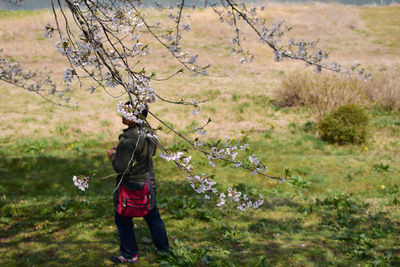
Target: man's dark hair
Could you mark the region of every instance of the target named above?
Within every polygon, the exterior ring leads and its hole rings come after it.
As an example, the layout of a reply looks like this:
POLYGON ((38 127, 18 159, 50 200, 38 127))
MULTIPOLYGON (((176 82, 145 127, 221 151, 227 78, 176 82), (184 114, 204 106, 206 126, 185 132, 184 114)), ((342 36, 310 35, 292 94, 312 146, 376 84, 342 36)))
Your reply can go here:
MULTIPOLYGON (((144 116, 144 118, 147 118, 148 112, 148 107, 146 103, 145 105, 145 109, 143 109, 140 115, 144 116)), ((127 101, 124 105, 126 106, 127 105, 132 105, 130 101, 127 101)))

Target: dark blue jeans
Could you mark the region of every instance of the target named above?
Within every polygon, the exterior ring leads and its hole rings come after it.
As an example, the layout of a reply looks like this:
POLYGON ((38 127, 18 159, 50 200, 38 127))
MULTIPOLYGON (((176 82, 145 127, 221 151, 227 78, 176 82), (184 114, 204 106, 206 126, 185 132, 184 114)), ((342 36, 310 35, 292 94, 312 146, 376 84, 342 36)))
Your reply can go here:
MULTIPOLYGON (((138 249, 133 226, 132 218, 124 217, 115 212, 115 223, 117 227, 117 231, 120 239, 120 247, 121 255, 127 258, 132 258, 138 253, 138 249)), ((152 237, 153 242, 156 247, 159 251, 164 251, 169 248, 169 244, 164 223, 160 216, 157 206, 155 206, 144 218, 150 230, 152 237)))

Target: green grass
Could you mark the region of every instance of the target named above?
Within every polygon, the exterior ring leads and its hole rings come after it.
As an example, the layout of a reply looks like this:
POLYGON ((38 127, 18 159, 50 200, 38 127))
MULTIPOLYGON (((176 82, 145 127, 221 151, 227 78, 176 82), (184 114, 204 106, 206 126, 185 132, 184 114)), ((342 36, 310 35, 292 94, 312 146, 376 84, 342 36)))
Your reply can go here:
POLYGON ((365 22, 369 32, 362 32, 374 39, 373 43, 379 44, 383 44, 387 47, 394 49, 398 49, 400 46, 400 16, 399 18, 400 6, 389 6, 387 7, 382 7, 376 8, 364 7, 360 8, 361 13, 361 17, 365 22))
MULTIPOLYGON (((367 152, 364 147, 330 145, 316 137, 312 124, 299 125, 292 122, 289 132, 283 133, 273 129, 267 134, 250 133, 252 147, 270 167, 270 174, 282 174, 284 167, 291 170, 293 179, 282 184, 255 177, 222 164, 213 169, 202 163, 196 155, 193 160, 195 167, 215 174, 221 188, 233 186, 250 194, 263 193, 267 202, 259 210, 242 213, 230 208, 219 209, 194 193, 186 181, 174 166, 156 156, 155 164, 158 181, 158 204, 165 222, 173 251, 172 255, 157 255, 150 241, 150 234, 143 220, 135 219, 142 266, 274 266, 351 265, 355 262, 368 265, 384 266, 400 264, 400 248, 397 237, 400 233, 400 227, 399 158, 395 148, 384 151, 376 151, 372 145, 367 152)), ((103 151, 113 143, 90 138, 76 142, 74 148, 67 149, 72 144, 61 137, 50 139, 21 139, 16 142, 2 145, 0 152, 0 207, 1 211, 0 222, 0 265, 5 266, 24 265, 61 266, 67 264, 73 266, 90 266, 109 265, 108 257, 118 252, 118 238, 115 232, 111 194, 114 183, 113 179, 92 182, 87 193, 80 192, 72 183, 72 176, 78 174, 103 176, 114 172, 103 151)), ((390 126, 387 113, 376 113, 375 119, 379 132, 390 126)))
POLYGON ((23 18, 31 16, 36 16, 46 12, 45 10, 0 10, 0 20, 10 19, 14 19, 23 18))

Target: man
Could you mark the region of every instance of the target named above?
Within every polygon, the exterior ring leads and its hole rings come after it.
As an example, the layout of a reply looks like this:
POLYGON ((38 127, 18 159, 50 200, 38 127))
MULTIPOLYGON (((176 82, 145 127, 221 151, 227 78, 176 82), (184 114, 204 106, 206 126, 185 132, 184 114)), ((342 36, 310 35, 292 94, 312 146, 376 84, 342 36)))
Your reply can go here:
MULTIPOLYGON (((122 117, 122 123, 130 127, 123 130, 123 134, 119 135, 119 142, 117 147, 106 151, 112 163, 114 170, 118 173, 117 182, 117 187, 121 179, 125 187, 132 190, 144 188, 143 187, 149 176, 153 190, 152 195, 155 201, 156 184, 152 158, 156 152, 156 146, 155 142, 148 138, 141 131, 141 125, 122 117)), ((120 256, 115 256, 111 257, 111 261, 118 263, 134 263, 138 261, 138 249, 132 222, 132 218, 124 217, 117 213, 117 208, 115 208, 115 222, 120 240, 120 256)), ((160 216, 159 209, 155 205, 144 218, 149 227, 152 237, 153 242, 159 251, 165 251, 169 249, 169 244, 164 224, 160 216)), ((119 190, 116 190, 114 197, 114 206, 116 206, 118 197, 119 190)), ((147 107, 140 113, 145 119, 148 112, 147 107)), ((130 106, 130 102, 126 102, 124 106, 130 106)))

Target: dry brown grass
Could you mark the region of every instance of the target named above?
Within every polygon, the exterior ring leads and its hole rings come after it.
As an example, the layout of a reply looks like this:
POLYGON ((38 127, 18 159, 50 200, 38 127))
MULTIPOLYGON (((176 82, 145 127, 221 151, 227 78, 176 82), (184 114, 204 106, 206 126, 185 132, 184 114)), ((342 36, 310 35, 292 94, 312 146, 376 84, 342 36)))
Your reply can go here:
MULTIPOLYGON (((304 67, 303 63, 288 61, 276 63, 272 60, 272 53, 267 47, 259 45, 256 37, 248 30, 243 30, 243 34, 249 33, 248 41, 243 45, 254 52, 257 60, 252 64, 241 65, 229 53, 232 30, 217 20, 213 10, 190 11, 193 30, 184 37, 184 41, 189 51, 198 53, 202 62, 213 64, 212 73, 216 76, 196 77, 186 74, 165 82, 154 82, 153 86, 160 95, 173 99, 179 99, 184 96, 188 97, 209 98, 213 95, 198 118, 188 114, 188 108, 170 105, 158 102, 151 107, 156 114, 182 129, 197 119, 203 123, 210 117, 214 119, 209 129, 210 136, 215 137, 238 134, 241 130, 249 131, 252 127, 256 131, 262 131, 271 127, 278 129, 287 129, 287 123, 308 120, 299 114, 276 111, 271 106, 262 104, 254 105, 254 101, 249 96, 271 97, 274 90, 279 87, 282 74, 304 67), (242 114, 238 107, 250 102, 251 108, 245 108, 242 114), (237 101, 232 101, 232 94, 237 95, 237 101)), ((22 90, 2 83, 0 89, 2 97, 0 101, 2 115, 0 119, 1 130, 0 137, 12 140, 22 135, 34 138, 38 137, 58 135, 56 128, 66 126, 65 135, 72 139, 79 139, 83 134, 92 135, 102 134, 109 140, 115 139, 121 127, 120 120, 114 111, 118 100, 110 98, 102 92, 98 92, 91 96, 83 90, 77 89, 73 96, 81 102, 78 110, 59 108, 45 102, 38 97, 22 90)), ((383 64, 390 65, 400 65, 400 58, 393 55, 393 48, 387 49, 385 44, 374 43, 371 38, 360 32, 369 30, 360 16, 361 9, 334 4, 330 5, 314 4, 310 5, 268 5, 263 14, 273 21, 284 19, 295 28, 289 35, 310 40, 320 38, 320 45, 329 49, 332 58, 348 65, 357 60, 361 63, 373 65, 383 64)), ((34 15, 15 18, 0 19, 0 45, 9 56, 19 61, 28 68, 39 69, 48 65, 57 77, 61 77, 67 62, 56 52, 53 41, 44 40, 43 28, 46 23, 53 20, 51 12, 43 11, 34 15)), ((168 72, 179 68, 177 61, 172 58, 159 44, 150 43, 151 54, 142 60, 149 65, 148 72, 154 71, 163 76, 168 72)), ((157 14, 162 22, 167 14, 157 14)), ((148 9, 147 14, 154 14, 154 9, 148 9)), ((151 120, 154 126, 158 125, 157 121, 151 120)))
POLYGON ((364 93, 368 96, 371 102, 375 103, 385 110, 400 110, 400 70, 392 67, 383 67, 378 71, 374 73, 372 80, 362 85, 362 89, 364 93))
POLYGON ((319 120, 326 114, 345 104, 364 104, 366 99, 361 87, 361 81, 356 78, 350 78, 330 73, 322 74, 314 74, 310 72, 296 71, 285 76, 282 80, 281 88, 276 90, 276 98, 280 106, 292 106, 301 105, 308 106, 314 117, 319 120))
POLYGON ((354 77, 350 78, 344 75, 338 75, 334 73, 329 73, 319 74, 303 71, 295 71, 285 75, 281 82, 281 86, 275 90, 275 98, 279 106, 305 106, 309 107, 314 117, 319 120, 326 114, 345 104, 353 104, 364 105, 366 104, 377 105, 383 109, 397 111, 400 107, 400 75, 399 69, 382 67, 380 70, 374 72, 372 80, 364 81, 354 77))

